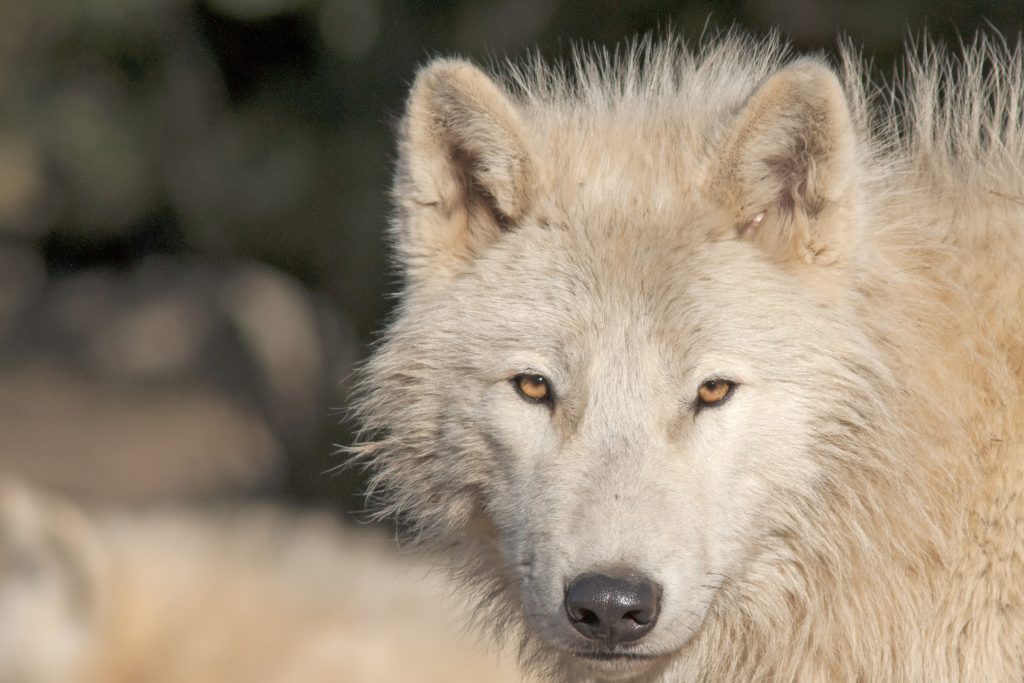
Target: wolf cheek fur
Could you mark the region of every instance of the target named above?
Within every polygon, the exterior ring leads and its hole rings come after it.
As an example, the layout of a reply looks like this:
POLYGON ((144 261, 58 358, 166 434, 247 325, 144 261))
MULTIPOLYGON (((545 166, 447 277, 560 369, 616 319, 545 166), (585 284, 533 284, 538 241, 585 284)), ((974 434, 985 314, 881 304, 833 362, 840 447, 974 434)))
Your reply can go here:
POLYGON ((570 69, 529 62, 494 80, 467 62, 436 60, 417 76, 401 131, 392 238, 406 279, 397 313, 365 370, 359 411, 383 511, 397 516, 413 539, 449 550, 461 586, 480 598, 479 621, 522 640, 523 662, 539 674, 569 680, 1020 680, 1024 658, 1024 306, 1024 146, 1022 53, 980 41, 957 59, 924 45, 896 91, 873 90, 855 56, 845 55, 840 76, 816 59, 788 61, 780 45, 730 37, 692 53, 676 41, 639 44, 619 57, 581 55, 570 69), (518 377, 544 386, 544 401, 525 400, 518 377))

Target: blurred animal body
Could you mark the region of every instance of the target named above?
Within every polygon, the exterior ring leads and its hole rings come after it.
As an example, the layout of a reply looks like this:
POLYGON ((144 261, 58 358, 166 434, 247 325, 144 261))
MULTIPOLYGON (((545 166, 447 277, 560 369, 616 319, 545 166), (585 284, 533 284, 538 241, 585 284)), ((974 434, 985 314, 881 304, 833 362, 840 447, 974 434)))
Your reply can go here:
POLYGON ((13 482, 0 480, 0 680, 4 683, 203 683, 434 682, 517 681, 514 669, 482 654, 458 634, 456 611, 439 609, 440 582, 396 556, 390 539, 345 528, 327 515, 297 514, 266 505, 219 510, 81 511, 64 501, 46 496, 13 482))
POLYGON ((500 633, 521 638, 524 663, 544 675, 564 680, 776 681, 1024 681, 1024 80, 1021 51, 981 39, 958 56, 919 44, 894 86, 871 86, 858 56, 845 53, 837 71, 817 58, 790 58, 779 44, 730 36, 692 52, 675 40, 640 43, 619 54, 580 54, 569 67, 529 62, 492 77, 465 61, 436 60, 421 71, 412 89, 400 135, 392 236, 405 279, 399 309, 363 374, 361 454, 376 471, 374 489, 415 540, 453 556, 457 575, 481 600, 477 618, 500 633))

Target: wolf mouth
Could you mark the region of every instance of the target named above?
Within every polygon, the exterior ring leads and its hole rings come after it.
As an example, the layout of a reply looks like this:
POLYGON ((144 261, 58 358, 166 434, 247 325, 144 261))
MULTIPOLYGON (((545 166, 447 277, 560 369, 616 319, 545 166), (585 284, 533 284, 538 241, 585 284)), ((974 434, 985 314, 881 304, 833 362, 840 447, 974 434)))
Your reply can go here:
POLYGON ((570 652, 572 656, 577 658, 611 662, 636 660, 634 661, 648 661, 660 658, 665 655, 658 654, 627 652, 616 652, 585 650, 575 650, 570 652))

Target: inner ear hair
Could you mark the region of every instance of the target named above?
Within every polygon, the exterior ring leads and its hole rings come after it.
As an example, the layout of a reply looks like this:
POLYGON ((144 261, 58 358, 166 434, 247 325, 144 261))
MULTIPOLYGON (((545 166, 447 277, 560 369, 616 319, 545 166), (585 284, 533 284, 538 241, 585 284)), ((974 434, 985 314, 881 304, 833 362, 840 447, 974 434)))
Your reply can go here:
POLYGON ((407 274, 418 281, 442 283, 475 259, 490 244, 515 227, 530 210, 535 199, 536 163, 517 105, 503 88, 471 63, 455 60, 437 60, 423 69, 413 85, 402 124, 397 179, 393 194, 401 214, 395 224, 399 249, 407 274))
POLYGON ((713 168, 709 184, 711 196, 733 217, 736 236, 759 243, 774 259, 822 263, 831 262, 843 249, 847 237, 843 207, 847 205, 854 188, 856 153, 855 133, 842 88, 832 71, 814 60, 801 60, 771 75, 747 100, 728 133, 723 151, 713 168))
POLYGON ((462 198, 469 207, 469 212, 472 218, 481 211, 485 213, 484 219, 489 219, 501 232, 508 232, 515 226, 515 220, 503 211, 498 200, 488 188, 480 179, 480 167, 483 162, 472 152, 465 148, 455 145, 450 150, 451 164, 459 186, 463 193, 462 198))

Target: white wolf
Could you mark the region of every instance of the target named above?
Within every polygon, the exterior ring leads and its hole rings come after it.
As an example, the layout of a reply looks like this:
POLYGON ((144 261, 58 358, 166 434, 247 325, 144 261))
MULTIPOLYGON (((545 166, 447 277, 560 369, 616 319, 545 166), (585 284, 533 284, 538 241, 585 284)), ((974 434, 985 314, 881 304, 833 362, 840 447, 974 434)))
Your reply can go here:
POLYGON ((545 675, 566 680, 1024 681, 1024 81, 1021 49, 981 39, 957 57, 921 44, 894 85, 872 86, 849 50, 836 71, 817 58, 791 59, 779 44, 730 36, 692 52, 677 41, 643 41, 619 54, 581 54, 568 67, 531 62, 492 77, 464 61, 436 60, 416 78, 401 128, 392 235, 405 279, 398 312, 365 370, 359 411, 367 431, 357 449, 376 470, 375 488, 416 539, 453 552, 455 570, 481 596, 480 620, 522 637, 524 661, 545 675))

